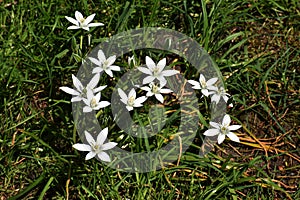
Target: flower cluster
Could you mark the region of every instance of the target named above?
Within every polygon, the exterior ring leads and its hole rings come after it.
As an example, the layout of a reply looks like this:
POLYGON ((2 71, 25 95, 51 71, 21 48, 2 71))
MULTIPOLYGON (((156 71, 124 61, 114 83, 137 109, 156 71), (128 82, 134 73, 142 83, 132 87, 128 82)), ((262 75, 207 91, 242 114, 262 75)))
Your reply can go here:
MULTIPOLYGON (((192 86, 193 89, 201 90, 202 94, 207 97, 211 94, 211 101, 216 103, 217 104, 219 103, 221 98, 227 103, 228 100, 230 95, 227 93, 223 87, 218 87, 214 84, 218 81, 218 78, 212 78, 207 81, 203 74, 200 74, 199 81, 199 82, 192 80, 188 80, 188 81, 192 86)), ((222 123, 211 122, 209 123, 213 128, 209 129, 203 133, 205 134, 203 135, 209 136, 213 136, 218 135, 218 144, 220 144, 225 140, 225 136, 228 136, 232 141, 239 142, 239 138, 232 132, 230 131, 239 129, 242 126, 236 125, 229 126, 229 125, 231 121, 230 117, 227 113, 223 118, 223 119, 222 123)))

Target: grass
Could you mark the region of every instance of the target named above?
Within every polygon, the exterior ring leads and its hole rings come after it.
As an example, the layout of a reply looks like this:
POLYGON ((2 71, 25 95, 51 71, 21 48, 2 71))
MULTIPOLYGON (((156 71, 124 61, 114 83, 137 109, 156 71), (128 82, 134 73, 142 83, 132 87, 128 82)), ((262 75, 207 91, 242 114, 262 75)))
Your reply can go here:
MULTIPOLYGON (((0 118, 0 193, 1 199, 242 199, 300 199, 300 163, 299 148, 300 134, 299 130, 300 106, 299 93, 300 75, 299 36, 300 22, 299 2, 295 0, 253 0, 246 2, 237 0, 193 1, 114 1, 84 1, 71 2, 48 0, 41 2, 32 0, 0 1, 0 47, 0 118), (227 111, 236 121, 244 126, 237 133, 242 142, 238 144, 228 140, 218 146, 204 158, 199 158, 196 152, 199 147, 200 136, 189 151, 182 155, 179 163, 174 163, 162 170, 146 173, 125 173, 114 170, 96 160, 84 161, 84 153, 75 151, 71 146, 80 140, 74 127, 70 97, 58 89, 61 85, 71 85, 71 74, 76 74, 81 60, 91 48, 81 50, 78 46, 81 32, 66 30, 69 23, 63 16, 73 16, 76 9, 82 11, 85 16, 96 12, 96 20, 105 24, 105 28, 96 28, 91 30, 93 46, 113 35, 133 28, 150 26, 174 29, 191 37, 197 41, 207 50, 217 63, 226 81, 228 91, 232 94, 234 107, 227 111)), ((109 109, 105 109, 106 117, 100 120, 103 125, 110 125, 109 109)), ((138 141, 128 137, 128 141, 138 146, 138 141)), ((179 60, 178 66, 182 68, 186 66, 184 61, 179 60)), ((115 126, 113 137, 119 137, 118 130, 115 126)), ((147 122, 146 117, 142 117, 140 122, 147 122)), ((85 36, 83 47, 88 43, 85 36)), ((141 51, 142 58, 147 54, 141 51)))

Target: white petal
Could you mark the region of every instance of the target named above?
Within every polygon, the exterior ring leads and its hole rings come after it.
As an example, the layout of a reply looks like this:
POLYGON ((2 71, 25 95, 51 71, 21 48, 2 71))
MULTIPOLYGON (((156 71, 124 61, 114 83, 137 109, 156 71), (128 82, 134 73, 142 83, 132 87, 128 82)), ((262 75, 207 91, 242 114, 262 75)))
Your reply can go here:
POLYGON ((166 65, 166 58, 164 58, 158 62, 157 66, 160 70, 158 71, 162 71, 166 65))
POLYGON ((209 136, 214 136, 219 134, 219 130, 217 129, 209 129, 205 131, 204 134, 204 135, 209 136))
POLYGON ((98 158, 103 161, 107 162, 111 162, 111 160, 109 156, 106 152, 101 152, 97 154, 98 158))
POLYGON ((143 73, 145 74, 152 75, 152 73, 148 68, 142 67, 138 67, 137 69, 143 73))
POLYGON ((205 82, 206 84, 206 80, 203 74, 200 74, 199 81, 200 83, 205 82))
POLYGON ((155 94, 151 92, 153 91, 148 91, 146 94, 147 97, 153 96, 155 94))
POLYGON ((108 66, 112 65, 115 61, 116 59, 116 55, 112 55, 114 56, 110 56, 107 60, 107 64, 108 66))
POLYGON ((118 88, 117 91, 118 89, 118 93, 121 98, 121 99, 126 100, 127 103, 128 98, 124 91, 122 89, 118 88))
POLYGON ((209 122, 210 125, 215 128, 219 129, 220 125, 217 123, 213 122, 209 122))
POLYGON ((216 103, 217 104, 218 104, 220 100, 220 96, 216 94, 215 94, 211 97, 211 101, 215 101, 216 103))
POLYGON ((139 89, 141 89, 149 92, 150 90, 151 92, 151 88, 147 86, 144 86, 139 89))
POLYGON ((239 125, 232 125, 227 128, 230 130, 236 130, 242 127, 239 125))
POLYGON ((168 76, 166 77, 171 76, 172 76, 179 73, 179 71, 175 70, 165 70, 160 73, 164 76, 168 76))
MULTIPOLYGON (((98 93, 93 97, 96 101, 98 103, 100 101, 101 97, 101 93, 100 92, 98 93)), ((89 94, 88 93, 88 95, 89 95, 89 94)), ((92 99, 92 98, 91 97, 91 99, 92 99)))
POLYGON ((60 87, 58 88, 69 94, 74 95, 79 95, 81 94, 77 91, 68 87, 60 87))
POLYGON ((100 74, 98 73, 94 75, 94 76, 90 81, 87 86, 89 89, 94 89, 98 83, 100 79, 100 74))
POLYGON ((83 19, 83 15, 78 11, 75 12, 75 17, 78 22, 79 22, 83 19))
POLYGON ((147 97, 143 96, 138 98, 134 101, 134 104, 141 104, 147 100, 147 97))
POLYGON ((128 111, 132 111, 133 109, 133 107, 131 106, 126 106, 126 108, 128 111))
POLYGON ((143 79, 143 84, 147 84, 151 82, 156 78, 152 76, 148 76, 143 79))
POLYGON ((104 26, 104 24, 102 23, 91 23, 87 25, 90 27, 95 27, 100 26, 104 26))
POLYGON ((109 142, 102 145, 102 150, 108 150, 113 148, 119 143, 113 142, 109 142))
POLYGON ((92 151, 92 149, 90 145, 77 143, 73 145, 73 149, 74 148, 80 151, 92 151))
POLYGON ((87 142, 91 145, 89 146, 93 146, 95 143, 95 141, 93 137, 89 132, 85 131, 85 133, 84 131, 85 135, 87 142))
POLYGON ((150 57, 146 56, 146 63, 147 67, 151 70, 154 70, 152 69, 156 67, 156 65, 152 59, 150 57))
POLYGON ((106 69, 105 72, 111 77, 113 77, 113 74, 111 70, 110 69, 106 69))
POLYGON ((226 114, 223 119, 222 124, 224 126, 228 127, 231 122, 230 116, 227 114, 226 114))
POLYGON ((216 83, 218 79, 219 78, 212 78, 207 81, 207 85, 212 85, 216 83))
POLYGON ((70 26, 66 29, 71 30, 80 29, 80 27, 78 26, 70 26))
POLYGON ((202 94, 207 97, 209 96, 209 93, 207 89, 201 89, 202 94))
POLYGON ((189 83, 194 86, 191 88, 196 89, 201 89, 200 84, 199 82, 192 80, 188 80, 188 84, 189 83))
POLYGON ((86 105, 83 109, 84 114, 85 113, 90 112, 93 110, 91 107, 87 106, 86 105))
POLYGON ((233 132, 229 132, 227 135, 232 141, 236 142, 240 142, 240 141, 237 135, 236 136, 233 132))
POLYGON ((102 63, 106 61, 106 58, 103 51, 101 50, 99 50, 98 53, 98 58, 102 63))
POLYGON ((72 74, 72 80, 75 87, 79 92, 82 92, 83 88, 84 88, 81 82, 82 81, 78 81, 80 80, 75 76, 72 74))
POLYGON ((90 23, 94 18, 96 14, 95 13, 91 15, 86 18, 84 24, 86 25, 90 23))
POLYGON ((85 26, 80 27, 85 30, 89 31, 89 27, 85 26))
POLYGON ((86 155, 85 160, 88 160, 95 157, 96 155, 96 153, 92 151, 90 152, 86 155))
POLYGON ((162 95, 160 94, 155 94, 156 99, 162 103, 163 103, 164 99, 162 95))
POLYGON ((166 94, 169 93, 174 92, 172 90, 163 88, 164 89, 160 89, 160 93, 166 94))
POLYGON ((111 70, 116 71, 121 71, 120 67, 115 65, 111 65, 110 68, 111 70))
POLYGON ((128 95, 129 99, 130 97, 134 97, 135 100, 136 96, 136 92, 134 88, 132 88, 129 93, 128 95))
POLYGON ((89 60, 93 63, 99 66, 101 66, 102 65, 101 61, 98 60, 98 59, 91 57, 89 57, 89 60))
POLYGON ((225 139, 225 135, 223 134, 219 134, 218 139, 218 144, 221 144, 225 139))
POLYGON ((227 103, 227 102, 229 98, 225 95, 222 96, 225 102, 227 103))
POLYGON ((102 101, 100 102, 99 102, 98 106, 96 108, 98 109, 106 107, 110 105, 110 102, 106 101, 102 101))
POLYGON ((102 145, 106 139, 108 134, 108 127, 105 128, 98 134, 97 139, 97 145, 102 145))
POLYGON ((72 23, 78 27, 79 26, 79 22, 73 18, 66 16, 65 17, 68 21, 72 23))
POLYGON ((107 87, 107 85, 103 86, 100 86, 94 89, 93 92, 96 93, 100 92, 101 91, 107 87))
POLYGON ((101 73, 103 70, 103 68, 101 67, 97 67, 93 69, 92 73, 101 73))

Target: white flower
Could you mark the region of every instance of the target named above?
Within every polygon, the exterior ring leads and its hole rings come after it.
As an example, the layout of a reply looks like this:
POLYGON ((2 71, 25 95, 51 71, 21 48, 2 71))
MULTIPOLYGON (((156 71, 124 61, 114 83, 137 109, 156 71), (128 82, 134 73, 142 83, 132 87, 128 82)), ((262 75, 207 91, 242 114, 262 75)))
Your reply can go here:
POLYGON ((106 57, 101 49, 100 51, 99 49, 98 54, 98 59, 91 57, 88 58, 92 61, 90 62, 92 62, 98 66, 99 67, 94 68, 92 72, 93 73, 102 73, 100 72, 104 71, 111 77, 113 77, 113 75, 112 71, 120 71, 120 67, 115 65, 111 65, 115 62, 116 58, 116 56, 110 56, 110 57, 106 59, 106 57))
POLYGON ((218 78, 212 78, 207 81, 206 80, 204 76, 202 75, 204 74, 200 74, 199 81, 199 82, 192 80, 188 80, 189 83, 193 85, 192 89, 201 89, 202 94, 207 97, 208 97, 210 93, 209 90, 215 89, 216 87, 212 85, 215 84, 217 82, 218 78))
POLYGON ((100 74, 96 74, 90 81, 87 85, 88 86, 84 87, 77 77, 76 77, 72 74, 73 85, 75 86, 76 90, 73 89, 68 87, 62 86, 64 87, 60 87, 60 89, 67 93, 76 96, 71 99, 71 102, 77 102, 82 100, 85 98, 87 98, 87 91, 91 90, 94 94, 95 93, 102 91, 105 87, 106 89, 107 85, 94 88, 96 87, 98 83, 100 78, 100 74))
POLYGON ((134 55, 130 57, 128 57, 128 64, 130 67, 132 62, 134 67, 135 65, 136 67, 136 61, 134 55))
POLYGON ((134 89, 135 88, 132 88, 128 95, 128 97, 122 89, 118 88, 118 91, 119 95, 121 98, 120 100, 125 104, 128 111, 134 110, 133 109, 133 107, 139 107, 143 106, 142 103, 147 100, 147 97, 143 96, 138 98, 136 98, 136 93, 134 89))
POLYGON ((240 142, 239 138, 232 132, 231 131, 239 129, 242 126, 238 125, 233 125, 229 126, 231 121, 230 116, 227 114, 223 117, 222 124, 213 122, 210 122, 210 125, 215 128, 209 129, 203 133, 205 134, 203 135, 209 136, 213 136, 218 135, 218 144, 220 144, 225 140, 225 136, 228 136, 231 140, 236 142, 240 142))
POLYGON ((159 85, 152 82, 149 84, 149 88, 148 86, 141 87, 141 89, 147 91, 147 92, 146 96, 149 97, 155 95, 156 99, 162 103, 163 103, 164 100, 162 95, 160 94, 165 94, 173 92, 171 91, 173 90, 163 88, 163 86, 157 86, 159 85))
POLYGON ((212 102, 215 101, 217 105, 219 102, 221 97, 223 98, 226 103, 227 103, 227 102, 229 98, 228 96, 230 96, 230 94, 226 93, 225 89, 222 87, 218 88, 219 87, 213 88, 212 89, 212 90, 210 94, 211 96, 212 94, 211 100, 212 102))
POLYGON ((79 29, 81 28, 85 30, 89 31, 89 28, 92 27, 102 26, 105 24, 101 23, 90 23, 94 18, 96 14, 93 14, 89 16, 86 18, 84 18, 82 14, 78 11, 75 12, 75 17, 76 19, 66 16, 65 17, 66 19, 74 25, 68 27, 67 29, 79 29))
POLYGON ((100 101, 101 97, 101 93, 100 92, 95 95, 90 91, 88 91, 87 94, 87 99, 83 99, 83 100, 86 105, 86 106, 83 107, 83 112, 91 112, 93 110, 99 110, 101 108, 107 107, 111 103, 107 101, 100 101))
POLYGON ((105 128, 98 134, 96 142, 90 133, 86 131, 85 132, 85 136, 88 143, 89 144, 83 144, 77 143, 73 145, 73 149, 74 148, 80 151, 88 151, 90 152, 86 155, 85 160, 88 160, 96 156, 97 155, 99 159, 104 161, 107 162, 111 162, 111 160, 108 154, 105 152, 103 151, 108 150, 113 148, 118 144, 114 142, 109 142, 104 144, 105 139, 106 140, 108 132, 108 128, 105 128))
POLYGON ((146 64, 148 68, 144 67, 138 67, 138 70, 144 73, 150 75, 143 79, 143 84, 147 84, 154 81, 155 79, 159 80, 161 85, 165 85, 167 81, 166 81, 165 77, 171 76, 176 74, 179 73, 178 71, 174 70, 162 70, 165 68, 166 64, 166 58, 164 58, 158 62, 157 66, 152 59, 150 57, 146 56, 146 64))

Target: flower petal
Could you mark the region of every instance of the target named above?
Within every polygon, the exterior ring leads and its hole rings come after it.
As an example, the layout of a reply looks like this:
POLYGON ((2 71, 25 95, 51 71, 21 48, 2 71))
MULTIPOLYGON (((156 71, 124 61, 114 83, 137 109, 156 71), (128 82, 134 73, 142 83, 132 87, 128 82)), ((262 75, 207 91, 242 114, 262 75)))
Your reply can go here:
POLYGON ((121 68, 120 67, 115 65, 111 65, 110 68, 111 70, 116 71, 121 71, 121 68))
POLYGON ((103 68, 101 67, 97 67, 93 69, 92 73, 101 73, 103 70, 103 68))
POLYGON ((100 102, 99 102, 98 106, 96 108, 98 109, 106 107, 110 105, 110 102, 106 101, 102 101, 100 102))
POLYGON ((143 80, 143 84, 147 84, 151 82, 156 78, 154 77, 150 75, 150 76, 145 77, 143 80))
POLYGON ((102 145, 106 139, 108 134, 108 127, 105 128, 98 134, 97 139, 97 145, 102 145))
POLYGON ((85 131, 85 136, 87 141, 90 145, 91 146, 95 145, 95 141, 93 137, 89 132, 85 131))
POLYGON ((80 80, 75 76, 72 74, 72 80, 74 85, 77 90, 77 91, 82 92, 82 91, 84 88, 81 82, 82 81, 78 81, 80 80))
POLYGON ((66 29, 71 30, 80 29, 80 27, 78 26, 70 26, 66 29))
POLYGON ((77 91, 71 88, 63 86, 64 87, 60 87, 58 88, 65 92, 72 95, 79 95, 81 94, 77 91))
POLYGON ((219 124, 215 122, 209 122, 210 125, 215 128, 218 129, 220 128, 220 124, 219 124))
POLYGON ((230 117, 227 113, 223 118, 222 125, 228 127, 230 125, 231 121, 230 117))
POLYGON ((102 145, 102 150, 108 150, 113 148, 119 143, 113 142, 109 142, 102 145))
POLYGON ((147 97, 143 96, 141 97, 140 97, 136 99, 135 98, 134 104, 141 104, 147 100, 147 97))
POLYGON ((111 160, 109 156, 106 152, 101 152, 97 154, 98 158, 103 161, 107 162, 111 162, 111 160))
POLYGON ((194 86, 191 87, 194 89, 201 89, 200 84, 199 82, 192 80, 188 80, 188 84, 189 83, 194 86))
POLYGON ((144 86, 139 89, 141 89, 149 92, 150 90, 151 92, 151 88, 147 86, 144 86))
POLYGON ((148 68, 152 71, 153 71, 153 70, 156 66, 156 65, 152 59, 150 57, 146 56, 146 64, 148 68))
POLYGON ((142 67, 137 67, 138 70, 145 74, 152 75, 152 73, 148 68, 142 67))
POLYGON ((223 134, 219 134, 218 139, 218 144, 221 144, 225 139, 225 135, 223 134))
POLYGON ((166 77, 171 76, 172 76, 180 72, 176 70, 165 70, 160 73, 164 76, 168 76, 166 77))
POLYGON ((128 111, 132 111, 133 109, 133 107, 131 106, 126 106, 126 108, 128 111))
POLYGON ((91 112, 93 109, 92 108, 88 106, 84 106, 83 108, 83 112, 86 113, 91 112))
POLYGON ((107 85, 103 86, 100 86, 96 88, 93 89, 93 92, 96 93, 100 92, 101 91, 107 87, 107 85))
POLYGON ((73 18, 71 17, 65 16, 66 19, 70 22, 78 27, 79 26, 79 22, 73 18))
POLYGON ((106 61, 106 58, 104 52, 100 49, 98 52, 98 58, 102 63, 106 61))
POLYGON ((164 89, 160 89, 160 93, 167 94, 173 92, 171 89, 167 89, 163 88, 164 89))
POLYGON ((209 129, 205 131, 204 134, 206 136, 214 136, 219 134, 219 130, 217 129, 209 129))
POLYGON ((82 100, 83 98, 79 96, 76 96, 72 98, 71 101, 72 102, 78 102, 82 100))
POLYGON ((160 94, 155 94, 156 99, 162 103, 163 103, 164 99, 162 95, 160 94))
POLYGON ((217 103, 215 104, 218 104, 220 100, 220 95, 216 94, 213 94, 213 96, 211 98, 212 103, 213 101, 217 103))
POLYGON ((106 61, 107 63, 107 67, 108 66, 112 65, 115 61, 116 59, 116 55, 112 55, 114 56, 110 56, 106 61))
POLYGON ((128 98, 133 97, 134 97, 135 100, 136 96, 136 92, 134 88, 132 88, 129 93, 128 96, 128 98))
POLYGON ((79 22, 84 18, 82 14, 78 11, 75 12, 75 17, 78 22, 79 22))
POLYGON ((236 136, 233 132, 229 132, 227 135, 232 141, 236 142, 240 142, 240 141, 237 135, 236 136))
POLYGON ((95 27, 100 26, 104 26, 104 24, 102 23, 92 23, 88 24, 88 27, 95 27))
POLYGON ((128 98, 124 91, 122 89, 118 88, 118 93, 122 100, 125 100, 126 104, 125 102, 126 105, 128 98))
POLYGON ((84 24, 87 25, 93 20, 96 14, 95 13, 89 16, 85 19, 84 24))
POLYGON ((88 160, 95 157, 96 155, 96 153, 92 151, 90 152, 86 155, 85 160, 88 160))
POLYGON ((166 58, 164 58, 158 62, 157 66, 159 69, 159 71, 162 71, 166 65, 166 58))
POLYGON ((92 89, 94 89, 98 83, 100 79, 100 74, 98 73, 96 73, 92 79, 90 81, 87 86, 87 88, 92 89))
POLYGON ((239 125, 232 125, 227 128, 230 130, 236 130, 242 127, 239 125))
POLYGON ((99 66, 103 65, 102 64, 102 62, 101 61, 97 59, 92 57, 88 57, 91 62, 99 66))
POLYGON ((107 74, 111 77, 113 77, 113 74, 111 70, 109 69, 107 69, 105 70, 106 74, 107 74))
POLYGON ((92 151, 92 149, 90 145, 77 143, 73 145, 73 149, 74 148, 80 151, 92 151))
POLYGON ((215 84, 217 82, 218 78, 212 78, 208 80, 207 83, 208 86, 211 85, 215 84))

